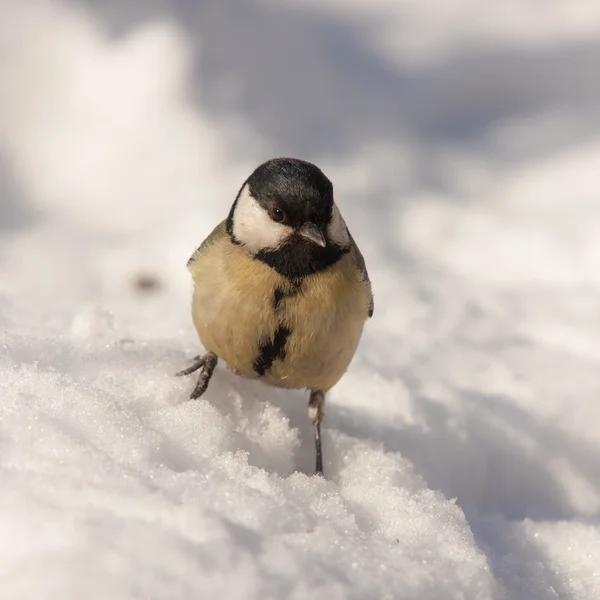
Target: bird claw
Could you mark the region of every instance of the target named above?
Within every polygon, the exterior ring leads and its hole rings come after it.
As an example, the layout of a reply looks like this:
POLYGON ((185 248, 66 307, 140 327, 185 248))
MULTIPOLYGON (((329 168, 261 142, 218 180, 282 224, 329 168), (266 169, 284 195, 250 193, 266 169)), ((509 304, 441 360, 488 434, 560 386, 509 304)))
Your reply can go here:
POLYGON ((191 394, 190 395, 190 399, 198 399, 206 390, 218 361, 218 357, 213 352, 209 352, 206 354, 195 357, 191 365, 175 374, 178 376, 186 376, 196 371, 200 370, 198 381, 191 394))
POLYGON ((204 366, 206 359, 205 355, 199 355, 194 358, 192 364, 188 367, 174 374, 179 377, 181 376, 185 376, 189 375, 204 366))

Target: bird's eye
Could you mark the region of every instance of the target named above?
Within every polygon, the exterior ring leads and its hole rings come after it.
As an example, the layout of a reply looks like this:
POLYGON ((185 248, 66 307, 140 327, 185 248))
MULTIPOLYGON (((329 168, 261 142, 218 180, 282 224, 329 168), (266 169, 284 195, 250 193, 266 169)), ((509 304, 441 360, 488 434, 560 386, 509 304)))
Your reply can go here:
POLYGON ((275 207, 270 210, 270 215, 273 221, 277 222, 281 222, 284 220, 285 216, 284 212, 280 209, 276 207, 275 207))

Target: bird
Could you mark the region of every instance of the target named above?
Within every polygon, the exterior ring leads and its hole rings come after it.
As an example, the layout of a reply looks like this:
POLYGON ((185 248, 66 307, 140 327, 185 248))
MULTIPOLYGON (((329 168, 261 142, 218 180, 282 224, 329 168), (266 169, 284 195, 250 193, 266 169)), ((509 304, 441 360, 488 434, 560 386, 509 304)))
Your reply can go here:
POLYGON ((193 282, 192 321, 206 353, 196 356, 188 367, 177 373, 181 377, 199 371, 198 380, 189 398, 197 399, 206 391, 218 361, 223 360, 232 372, 243 377, 257 379, 272 387, 308 390, 308 415, 313 427, 316 457, 315 474, 323 476, 321 430, 326 395, 346 372, 358 346, 365 322, 373 315, 374 305, 372 288, 364 259, 335 202, 332 183, 316 165, 299 158, 272 158, 258 166, 242 185, 225 220, 219 223, 192 255, 187 264, 193 282))

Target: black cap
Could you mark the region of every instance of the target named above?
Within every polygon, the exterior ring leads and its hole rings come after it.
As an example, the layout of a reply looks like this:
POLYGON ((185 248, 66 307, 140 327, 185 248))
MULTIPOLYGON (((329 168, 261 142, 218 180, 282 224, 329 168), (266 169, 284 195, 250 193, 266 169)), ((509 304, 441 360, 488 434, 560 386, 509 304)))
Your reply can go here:
POLYGON ((309 162, 293 158, 274 158, 260 165, 250 176, 247 181, 251 195, 267 210, 276 207, 283 211, 285 218, 284 223, 292 227, 297 228, 308 221, 324 228, 331 218, 333 203, 333 187, 331 182, 318 167, 309 162))

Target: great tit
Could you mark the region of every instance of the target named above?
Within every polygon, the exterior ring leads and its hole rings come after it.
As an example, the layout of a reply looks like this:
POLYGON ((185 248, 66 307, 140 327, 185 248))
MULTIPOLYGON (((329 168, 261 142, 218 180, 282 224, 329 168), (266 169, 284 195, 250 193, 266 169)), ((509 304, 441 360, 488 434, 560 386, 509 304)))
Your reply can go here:
POLYGON ((350 233, 334 200, 332 183, 315 164, 293 158, 274 158, 258 166, 241 187, 227 218, 217 226, 190 258, 187 265, 193 279, 194 288, 192 308, 193 322, 206 353, 195 358, 193 363, 177 375, 188 375, 199 369, 199 378, 190 398, 199 398, 206 390, 218 360, 223 359, 234 373, 262 381, 276 387, 309 390, 308 414, 314 428, 317 474, 323 474, 320 427, 324 414, 325 395, 346 372, 359 342, 365 321, 373 314, 373 294, 364 259, 350 233))

